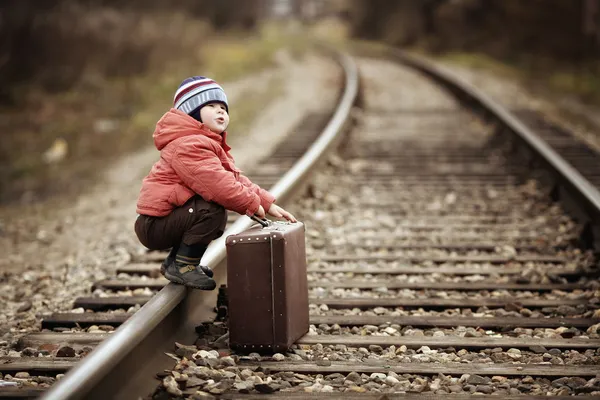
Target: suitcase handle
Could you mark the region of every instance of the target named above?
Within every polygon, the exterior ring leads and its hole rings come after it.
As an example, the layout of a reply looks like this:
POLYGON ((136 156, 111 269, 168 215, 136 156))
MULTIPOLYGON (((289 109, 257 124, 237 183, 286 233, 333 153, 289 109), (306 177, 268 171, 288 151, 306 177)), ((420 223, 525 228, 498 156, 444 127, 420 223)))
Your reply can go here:
POLYGON ((265 218, 260 218, 255 215, 253 215, 249 217, 251 218, 251 219, 259 223, 263 228, 268 227, 271 223, 272 222, 265 218))

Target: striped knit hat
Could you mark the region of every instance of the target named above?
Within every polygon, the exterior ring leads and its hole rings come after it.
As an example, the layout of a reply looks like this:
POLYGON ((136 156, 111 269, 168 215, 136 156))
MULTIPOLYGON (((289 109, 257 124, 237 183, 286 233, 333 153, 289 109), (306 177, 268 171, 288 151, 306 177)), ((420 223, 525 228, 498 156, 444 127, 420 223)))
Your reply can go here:
POLYGON ((203 76, 194 76, 184 80, 181 84, 174 96, 174 108, 191 115, 208 103, 215 102, 219 102, 223 103, 228 111, 228 107, 227 98, 225 93, 221 86, 211 79, 203 76))

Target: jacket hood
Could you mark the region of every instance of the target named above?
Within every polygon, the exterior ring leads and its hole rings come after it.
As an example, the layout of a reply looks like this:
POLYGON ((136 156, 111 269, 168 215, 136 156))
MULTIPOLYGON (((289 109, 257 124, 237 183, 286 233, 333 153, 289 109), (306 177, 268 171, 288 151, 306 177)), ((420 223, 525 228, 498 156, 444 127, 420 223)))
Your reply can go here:
POLYGON ((159 120, 153 133, 154 143, 156 147, 159 151, 171 142, 182 137, 192 135, 202 135, 216 141, 223 147, 227 153, 230 149, 226 142, 226 132, 218 134, 210 130, 203 124, 182 111, 172 108, 159 120))

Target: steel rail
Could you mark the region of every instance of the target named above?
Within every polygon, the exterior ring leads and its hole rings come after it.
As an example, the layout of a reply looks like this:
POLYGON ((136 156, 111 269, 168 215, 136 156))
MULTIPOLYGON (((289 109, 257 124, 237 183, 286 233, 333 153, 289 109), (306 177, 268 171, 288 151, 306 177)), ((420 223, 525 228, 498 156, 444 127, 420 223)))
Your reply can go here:
POLYGON ((449 87, 456 97, 466 97, 478 105, 507 128, 550 168, 557 177, 559 182, 567 189, 565 205, 578 216, 582 216, 593 230, 589 233, 593 237, 588 241, 587 246, 600 250, 600 191, 586 178, 531 129, 519 120, 516 116, 503 106, 496 102, 482 91, 470 83, 464 81, 446 68, 423 57, 395 49, 388 49, 390 55, 406 65, 415 68, 445 86, 449 87), (576 197, 578 205, 570 201, 569 195, 576 197))
MULTIPOLYGON (((181 306, 184 302, 196 304, 199 297, 206 298, 208 293, 195 290, 188 290, 183 286, 170 283, 154 296, 138 311, 47 392, 42 398, 49 400, 108 398, 136 398, 131 396, 136 392, 140 395, 146 395, 149 388, 135 384, 133 371, 129 373, 123 365, 127 365, 131 368, 143 369, 141 353, 136 355, 141 359, 135 360, 134 353, 151 334, 158 335, 154 340, 173 340, 173 335, 154 331, 174 314, 186 314, 178 317, 188 322, 184 328, 193 333, 193 310, 188 313, 190 306, 181 306), (115 384, 129 386, 125 395, 115 384), (125 362, 126 357, 133 358, 125 362), (120 377, 120 382, 113 382, 120 377)), ((324 157, 327 151, 340 142, 344 126, 349 122, 351 109, 357 98, 358 92, 358 70, 353 60, 349 56, 335 52, 335 56, 345 72, 345 88, 334 114, 320 136, 294 165, 270 190, 279 203, 284 203, 303 182, 324 157)), ((219 268, 226 256, 225 239, 228 235, 238 233, 250 227, 254 223, 248 218, 239 218, 225 233, 221 238, 211 244, 202 260, 213 269, 219 268)), ((146 345, 146 351, 160 351, 150 346, 146 345)), ((216 275, 225 273, 221 267, 216 275)), ((179 323, 176 317, 174 323, 179 323)), ((143 371, 147 374, 152 371, 143 371)))

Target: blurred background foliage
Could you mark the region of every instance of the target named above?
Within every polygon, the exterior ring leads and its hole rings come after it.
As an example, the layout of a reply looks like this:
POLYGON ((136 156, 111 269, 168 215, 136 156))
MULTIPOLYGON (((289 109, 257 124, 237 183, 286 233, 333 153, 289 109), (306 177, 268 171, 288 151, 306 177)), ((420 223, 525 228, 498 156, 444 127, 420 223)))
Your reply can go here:
POLYGON ((278 32, 258 26, 269 0, 221 1, 197 0, 13 0, 0 2, 0 132, 0 204, 14 202, 29 203, 72 189, 75 194, 96 179, 95 173, 117 156, 152 143, 151 135, 157 119, 172 106, 173 94, 183 78, 193 75, 207 75, 221 81, 233 79, 271 65, 275 52, 289 40, 278 32))
POLYGON ((212 30, 221 31, 235 29, 254 29, 261 14, 261 0, 247 0, 240 2, 233 0, 210 1, 206 0, 131 0, 127 1, 109 0, 19 0, 0 2, 0 98, 4 103, 17 101, 12 91, 15 84, 25 81, 37 84, 47 91, 62 91, 69 88, 90 72, 108 77, 133 75, 145 71, 156 57, 164 58, 194 42, 200 47, 208 32, 189 31, 195 26, 194 19, 205 21, 212 30))
POLYGON ((521 53, 538 57, 543 61, 549 58, 568 62, 584 60, 598 56, 598 14, 596 0, 424 0, 417 1, 405 0, 388 1, 383 0, 353 0, 351 7, 353 33, 360 37, 385 41, 391 44, 405 46, 420 42, 433 51, 459 50, 480 51, 499 57, 509 57, 521 53))
POLYGON ((500 70, 507 66, 545 84, 578 94, 583 99, 600 104, 600 0, 403 0, 352 0, 346 3, 346 12, 353 37, 379 41, 396 46, 413 48, 437 55, 444 55, 473 66, 494 67, 494 60, 500 70))
MULTIPOLYGON (((144 0, 2 0, 0 6, 0 203, 14 201, 27 203, 70 188, 93 184, 95 171, 118 155, 151 143, 151 133, 157 119, 168 108, 174 91, 184 76, 203 74, 222 80, 231 80, 271 65, 275 53, 283 47, 306 48, 308 32, 325 32, 329 37, 363 39, 411 49, 471 66, 492 69, 574 95, 585 101, 600 105, 600 0, 144 0)), ((246 105, 242 115, 253 116, 253 110, 246 105)))

